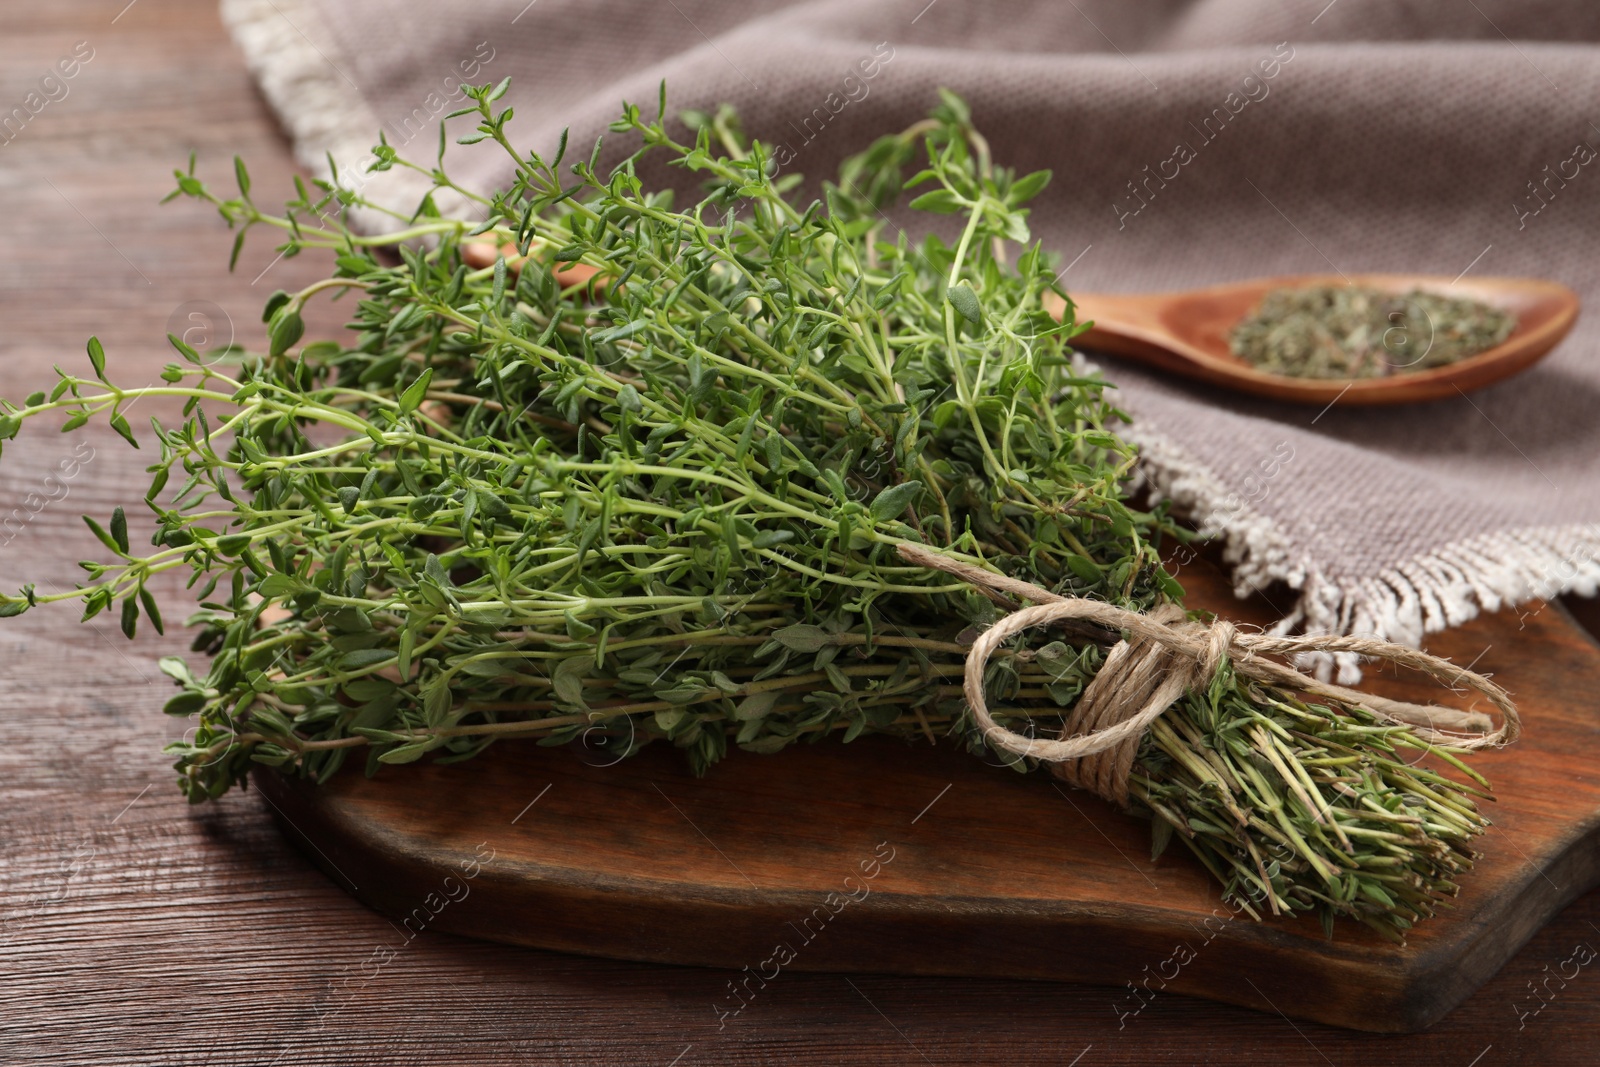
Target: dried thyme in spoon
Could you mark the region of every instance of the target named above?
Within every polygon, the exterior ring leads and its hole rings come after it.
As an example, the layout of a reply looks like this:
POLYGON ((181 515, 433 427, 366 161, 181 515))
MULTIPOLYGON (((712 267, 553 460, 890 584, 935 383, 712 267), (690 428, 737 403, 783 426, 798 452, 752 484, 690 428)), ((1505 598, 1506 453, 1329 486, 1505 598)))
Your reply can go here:
MULTIPOLYGON (((239 231, 278 230, 286 253, 329 252, 333 277, 267 301, 267 351, 207 360, 173 336, 179 358, 152 388, 116 386, 91 340, 92 377, 59 370, 55 388, 2 407, 0 441, 41 419, 71 432, 98 418, 135 443, 124 409, 143 395, 185 398, 184 422, 150 432, 152 549, 136 548, 124 510, 90 526, 109 554, 73 592, 0 596, 0 616, 63 600, 162 628, 149 579, 184 572, 202 607, 192 620, 207 667, 162 661, 181 689, 165 710, 199 720, 193 738, 168 747, 190 800, 218 797, 260 764, 325 781, 355 752, 368 766, 468 759, 503 737, 606 745, 619 758, 657 740, 678 747, 701 773, 736 746, 758 753, 870 732, 988 747, 960 696, 968 629, 993 623, 1001 609, 964 583, 898 558, 905 541, 1056 591, 1145 611, 1183 596, 1157 555, 1173 526, 1124 499, 1134 451, 1111 430, 1120 417, 1099 378, 1075 368, 1067 342, 1078 328, 1045 312, 1054 271, 1029 234, 1025 204, 1050 177, 995 167, 960 98, 946 93, 930 119, 848 161, 822 201, 800 204, 727 111, 698 123, 688 144, 673 134, 631 104, 612 129, 640 142, 638 153, 602 171, 599 148, 575 165, 518 150, 506 137, 505 83, 470 90, 481 126, 462 141, 497 144, 517 168, 511 187, 488 198, 457 187, 439 161, 416 167, 380 144, 380 168, 410 166, 483 209, 482 224, 440 217, 430 194, 396 234, 377 239, 348 229, 343 209, 368 203, 332 182, 303 187, 282 217, 260 210, 241 162, 237 196, 222 198, 185 170, 175 192, 210 204, 239 231), (352 295, 350 334, 301 345, 307 300, 352 295), (959 237, 913 240, 883 213, 915 186, 910 208, 954 217, 959 237), (641 156, 679 165, 704 191, 685 206, 638 178, 641 156), (526 262, 472 268, 462 248, 472 242, 513 243, 526 262), (585 264, 605 282, 565 284, 549 264, 585 264), (384 266, 371 250, 397 241, 401 262, 384 266)), ((1133 805, 1155 821, 1157 848, 1175 835, 1252 911, 1351 916, 1392 937, 1431 912, 1470 863, 1483 781, 1449 754, 1358 706, 1313 704, 1238 679, 1223 665, 1205 691, 1190 692, 1143 738, 1132 784, 1133 805), (1429 753, 1467 781, 1411 765, 1429 753)), ((1020 637, 991 660, 986 678, 992 713, 1014 730, 1056 730, 1117 635, 1073 634, 1031 650, 1020 637)))
POLYGON ((1472 299, 1445 296, 1414 289, 1402 295, 1366 287, 1350 285, 1276 289, 1266 294, 1257 308, 1231 331, 1230 343, 1233 353, 1263 371, 1294 377, 1343 379, 1377 377, 1416 372, 1456 362, 1498 345, 1512 333, 1517 320, 1506 312, 1472 299))

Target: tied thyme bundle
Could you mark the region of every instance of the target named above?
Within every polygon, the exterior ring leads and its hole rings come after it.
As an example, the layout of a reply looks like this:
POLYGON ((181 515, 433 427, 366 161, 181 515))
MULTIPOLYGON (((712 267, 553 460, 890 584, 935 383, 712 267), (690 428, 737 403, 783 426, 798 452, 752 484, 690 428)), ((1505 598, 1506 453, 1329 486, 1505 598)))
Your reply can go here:
MULTIPOLYGON (((599 149, 576 163, 517 150, 505 134, 504 85, 471 89, 477 141, 511 156, 515 182, 489 198, 456 186, 442 161, 419 167, 380 144, 378 169, 411 166, 482 209, 481 225, 441 217, 431 194, 398 233, 375 239, 347 228, 344 209, 371 205, 334 181, 300 189, 282 217, 262 212, 238 163, 238 196, 223 198, 183 170, 175 192, 213 205, 240 235, 262 226, 285 233, 283 253, 331 252, 333 277, 267 302, 267 351, 207 360, 173 336, 179 357, 149 389, 113 385, 99 342, 90 341, 92 377, 70 373, 0 416, 0 440, 39 419, 72 431, 97 418, 151 452, 152 549, 136 548, 124 510, 89 525, 111 555, 73 592, 0 597, 0 615, 63 599, 161 629, 151 578, 184 572, 202 607, 192 620, 207 669, 162 661, 182 689, 165 710, 199 719, 193 738, 169 746, 189 799, 217 798, 259 764, 324 781, 354 754, 367 766, 468 759, 505 737, 607 745, 620 757, 654 741, 675 745, 702 774, 733 746, 757 753, 868 732, 959 741, 1026 771, 1039 761, 992 743, 961 696, 971 636, 1005 615, 988 590, 902 556, 908 544, 1033 590, 1179 616, 1180 587, 1158 562, 1170 522, 1124 499, 1135 452, 1109 429, 1120 416, 1066 344, 1079 327, 1044 310, 1055 276, 1029 232, 1025 205, 1050 178, 996 167, 962 100, 947 93, 929 119, 849 160, 822 200, 801 204, 728 111, 693 117, 687 144, 629 104, 613 130, 639 142, 638 152, 602 172, 599 149), (349 334, 302 345, 304 304, 351 296, 349 334), (184 421, 136 437, 123 412, 147 395, 184 398, 184 421), (884 215, 905 189, 913 210, 949 217, 953 237, 912 240, 884 215), (641 160, 668 160, 705 191, 685 207, 639 178, 641 160), (515 249, 475 267, 470 246, 515 249), (394 242, 400 262, 385 266, 373 249, 394 242)), ((1250 913, 1349 915, 1392 937, 1435 909, 1470 863, 1484 781, 1419 731, 1351 699, 1315 701, 1235 673, 1224 656, 1145 733, 1126 784, 1129 806, 1154 819, 1156 848, 1180 839, 1250 913), (1430 753, 1460 778, 1415 765, 1430 753)), ((1045 737, 1092 683, 1119 635, 1091 625, 994 649, 980 673, 989 719, 1013 737, 1045 737)))
POLYGON ((1266 294, 1258 307, 1232 330, 1229 343, 1234 354, 1264 371, 1296 377, 1344 379, 1378 377, 1417 372, 1450 364, 1482 352, 1506 340, 1516 326, 1515 316, 1478 301, 1413 290, 1402 295, 1366 287, 1350 285, 1276 289, 1266 294))

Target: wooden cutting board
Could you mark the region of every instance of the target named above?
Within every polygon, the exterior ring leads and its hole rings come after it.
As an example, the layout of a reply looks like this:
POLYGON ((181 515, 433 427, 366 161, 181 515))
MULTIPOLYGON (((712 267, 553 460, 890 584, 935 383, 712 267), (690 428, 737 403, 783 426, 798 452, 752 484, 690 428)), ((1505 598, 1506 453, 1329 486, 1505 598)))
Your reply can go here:
MULTIPOLYGON (((462 765, 389 768, 373 781, 346 771, 321 788, 261 770, 254 779, 291 838, 336 881, 412 936, 426 929, 589 955, 726 968, 730 982, 718 1009, 731 1015, 785 969, 1036 978, 1105 984, 1109 1009, 1129 1023, 1155 991, 1179 992, 1367 1031, 1410 1031, 1429 1026, 1480 986, 1556 911, 1600 880, 1600 707, 1600 648, 1560 605, 1535 604, 1483 618, 1429 640, 1429 650, 1494 675, 1520 702, 1527 733, 1513 748, 1476 757, 1500 799, 1455 909, 1422 924, 1400 948, 1351 923, 1339 923, 1330 942, 1313 919, 1252 921, 1223 905, 1209 876, 1178 844, 1151 863, 1148 825, 1040 774, 1020 775, 956 749, 874 738, 793 748, 773 757, 735 752, 703 780, 690 777, 676 751, 659 745, 612 767, 606 754, 507 742, 462 765)), ((1253 624, 1276 617, 1269 603, 1233 599, 1218 568, 1198 559, 1181 570, 1192 603, 1253 624)), ((1369 671, 1370 687, 1395 696, 1434 699, 1426 685, 1369 671)))

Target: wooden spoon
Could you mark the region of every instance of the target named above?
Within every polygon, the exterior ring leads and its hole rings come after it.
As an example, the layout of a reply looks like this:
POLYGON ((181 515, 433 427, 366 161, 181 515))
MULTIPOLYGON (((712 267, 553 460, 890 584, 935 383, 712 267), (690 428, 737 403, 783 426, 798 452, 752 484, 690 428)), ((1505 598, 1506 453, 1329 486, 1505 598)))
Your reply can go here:
MULTIPOLYGON (((514 273, 519 271, 523 258, 512 243, 498 248, 491 242, 474 242, 463 245, 461 249, 462 259, 470 266, 481 269, 492 266, 498 257, 503 255, 507 261, 508 268, 514 273)), ((599 269, 582 263, 561 263, 554 266, 552 273, 558 285, 565 288, 586 283, 601 273, 599 269)), ((597 288, 603 288, 605 279, 595 283, 597 288)))
MULTIPOLYGON (((1480 388, 1527 368, 1548 353, 1573 326, 1580 306, 1576 293, 1559 283, 1522 278, 1486 278, 1464 281, 1424 275, 1365 274, 1361 275, 1308 275, 1261 279, 1201 289, 1155 294, 1076 294, 1077 320, 1094 324, 1075 340, 1082 347, 1101 350, 1210 383, 1279 400, 1320 405, 1336 400, 1353 405, 1394 404, 1446 398, 1480 388), (1344 283, 1399 293, 1415 289, 1478 300, 1516 315, 1516 325, 1506 341, 1475 356, 1428 370, 1361 379, 1296 378, 1259 370, 1232 353, 1228 334, 1273 289, 1340 285, 1344 283)), ((472 267, 488 267, 503 253, 514 272, 522 262, 514 246, 479 243, 463 246, 463 257, 472 267)), ((588 284, 600 271, 579 263, 555 265, 554 276, 562 287, 588 284)))
POLYGON ((1074 294, 1078 321, 1094 324, 1073 342, 1231 389, 1290 402, 1327 405, 1337 398, 1352 405, 1394 404, 1445 398, 1483 387, 1525 369, 1548 353, 1571 329, 1580 307, 1576 293, 1558 283, 1524 278, 1486 278, 1459 280, 1423 275, 1367 274, 1363 275, 1309 275, 1260 279, 1202 289, 1153 294, 1074 294), (1228 337, 1233 328, 1273 289, 1340 285, 1348 283, 1399 293, 1418 289, 1443 295, 1472 298, 1514 314, 1518 322, 1505 342, 1474 356, 1437 368, 1365 379, 1316 379, 1291 377, 1258 370, 1231 352, 1228 337))

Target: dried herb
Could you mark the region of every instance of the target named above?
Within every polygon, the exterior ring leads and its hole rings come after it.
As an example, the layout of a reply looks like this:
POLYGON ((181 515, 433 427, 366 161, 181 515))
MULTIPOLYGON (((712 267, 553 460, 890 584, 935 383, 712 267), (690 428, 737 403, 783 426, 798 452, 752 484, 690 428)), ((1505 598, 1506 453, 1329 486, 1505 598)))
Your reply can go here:
MULTIPOLYGON (((59 600, 162 628, 148 580, 185 571, 202 607, 191 620, 207 669, 162 661, 181 689, 165 710, 199 720, 193 738, 168 746, 190 800, 218 797, 260 764, 324 781, 357 752, 369 770, 421 759, 466 760, 502 737, 600 746, 618 759, 655 740, 678 746, 701 773, 736 746, 761 754, 828 737, 952 735, 987 754, 959 695, 968 629, 990 624, 1000 609, 965 584, 898 558, 905 540, 1056 590, 1143 610, 1183 595, 1157 556, 1173 529, 1163 515, 1130 508, 1123 487, 1136 454, 1110 430, 1121 416, 1066 346, 1079 327, 1051 319, 1041 298, 1056 290, 1049 258, 1029 240, 1026 203, 1050 177, 995 167, 961 100, 947 93, 930 119, 848 161, 823 201, 800 205, 726 110, 699 123, 689 144, 630 104, 613 129, 640 142, 638 153, 602 172, 599 149, 572 165, 517 150, 506 137, 501 85, 470 89, 480 126, 462 142, 493 142, 516 162, 515 182, 488 198, 455 186, 440 160, 418 170, 482 208, 481 224, 440 217, 430 195, 396 235, 375 239, 347 228, 343 209, 366 202, 334 181, 303 186, 281 217, 256 206, 242 162, 237 197, 222 198, 185 170, 175 193, 208 203, 243 234, 260 226, 285 234, 282 252, 330 252, 334 276, 266 303, 267 351, 204 359, 179 339, 161 385, 124 389, 106 377, 104 352, 91 340, 92 377, 60 370, 54 389, 2 407, 0 440, 65 414, 67 432, 101 418, 134 443, 124 410, 142 395, 185 398, 181 425, 152 424, 151 547, 135 548, 123 509, 91 527, 109 553, 73 592, 0 595, 0 616, 59 600), (704 183, 704 196, 683 208, 639 179, 641 158, 664 158, 704 183), (352 294, 350 333, 301 345, 307 300, 352 294), (953 217, 959 237, 910 239, 883 212, 917 186, 910 208, 953 217), (473 268, 462 249, 476 241, 515 245, 525 262, 473 268), (580 264, 601 277, 574 283, 551 264, 580 264), (401 241, 397 266, 371 251, 401 241)), ((1397 751, 1434 752, 1406 728, 1380 725, 1361 708, 1307 707, 1239 683, 1225 672, 1146 736, 1135 790, 1162 837, 1178 833, 1235 896, 1261 909, 1349 915, 1393 935, 1452 892, 1482 823, 1467 785, 1407 765, 1397 751)), ((997 655, 988 670, 992 709, 1015 728, 1053 728, 1102 662, 1103 633, 997 655)), ((412 165, 381 144, 379 168, 412 165)))
POLYGON ((1415 289, 1402 295, 1351 285, 1277 289, 1265 294, 1259 306, 1231 332, 1230 343, 1233 353, 1262 370, 1289 376, 1313 378, 1367 378, 1415 372, 1452 363, 1487 350, 1507 339, 1517 320, 1508 313, 1475 300, 1445 296, 1415 289))

